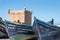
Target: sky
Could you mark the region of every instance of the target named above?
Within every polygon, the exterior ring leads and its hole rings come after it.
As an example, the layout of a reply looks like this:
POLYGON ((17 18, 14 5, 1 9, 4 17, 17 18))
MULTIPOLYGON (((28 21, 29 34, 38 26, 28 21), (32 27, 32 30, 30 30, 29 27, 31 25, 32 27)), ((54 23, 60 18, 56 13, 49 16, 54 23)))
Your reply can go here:
POLYGON ((34 16, 39 19, 47 22, 48 21, 49 21, 53 18, 55 22, 55 24, 59 25, 60 23, 60 0, 0 0, 0 18, 1 16, 4 20, 5 19, 9 20, 8 13, 8 8, 10 8, 10 10, 23 10, 25 6, 27 10, 32 10, 32 23, 34 19, 34 16))

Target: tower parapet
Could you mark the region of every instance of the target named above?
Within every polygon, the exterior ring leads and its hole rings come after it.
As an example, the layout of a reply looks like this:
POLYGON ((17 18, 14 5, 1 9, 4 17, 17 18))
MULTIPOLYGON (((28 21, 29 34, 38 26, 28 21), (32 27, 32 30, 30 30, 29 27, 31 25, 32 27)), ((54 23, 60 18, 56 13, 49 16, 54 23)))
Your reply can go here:
POLYGON ((8 8, 8 13, 10 13, 10 8, 8 8))

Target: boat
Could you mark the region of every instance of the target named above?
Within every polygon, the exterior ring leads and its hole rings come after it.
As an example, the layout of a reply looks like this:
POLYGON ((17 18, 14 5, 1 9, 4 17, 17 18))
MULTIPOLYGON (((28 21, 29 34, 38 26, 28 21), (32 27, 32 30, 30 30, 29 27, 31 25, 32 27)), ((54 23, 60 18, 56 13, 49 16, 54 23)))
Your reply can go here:
POLYGON ((6 29, 6 25, 4 21, 3 22, 2 18, 0 18, 0 39, 9 39, 9 37, 6 29))
POLYGON ((33 25, 33 29, 35 33, 36 37, 37 35, 38 40, 60 40, 60 28, 59 30, 58 26, 48 24, 48 23, 40 20, 35 17, 33 25))
MULTIPOLYGON (((36 38, 32 28, 33 27, 26 24, 19 24, 15 23, 5 20, 5 21, 7 25, 9 36, 10 40, 28 40, 35 38, 36 38)), ((34 39, 34 40, 35 40, 36 39, 34 39)))

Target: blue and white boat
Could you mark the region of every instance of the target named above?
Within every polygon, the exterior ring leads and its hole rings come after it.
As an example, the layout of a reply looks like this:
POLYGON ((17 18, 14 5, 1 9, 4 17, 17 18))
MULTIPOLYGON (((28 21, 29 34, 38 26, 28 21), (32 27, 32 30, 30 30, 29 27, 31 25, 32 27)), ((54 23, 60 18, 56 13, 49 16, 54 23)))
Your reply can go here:
POLYGON ((39 20, 35 18, 33 25, 33 29, 35 32, 36 37, 37 35, 38 40, 60 40, 60 30, 57 26, 53 25, 51 25, 43 21, 39 20))
POLYGON ((5 23, 2 19, 1 17, 0 20, 0 39, 4 39, 9 38, 6 28, 6 24, 5 23))
POLYGON ((35 36, 33 30, 32 26, 30 26, 26 24, 21 24, 13 23, 9 21, 6 21, 5 19, 5 21, 7 25, 8 30, 10 38, 10 40, 25 40, 33 38, 35 36))

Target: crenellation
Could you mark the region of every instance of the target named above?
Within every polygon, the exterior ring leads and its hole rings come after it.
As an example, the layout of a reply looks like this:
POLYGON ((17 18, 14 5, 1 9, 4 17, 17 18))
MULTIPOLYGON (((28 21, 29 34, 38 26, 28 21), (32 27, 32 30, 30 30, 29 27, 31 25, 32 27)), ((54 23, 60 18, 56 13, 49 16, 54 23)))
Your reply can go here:
POLYGON ((10 8, 8 8, 8 14, 10 14, 10 8))

